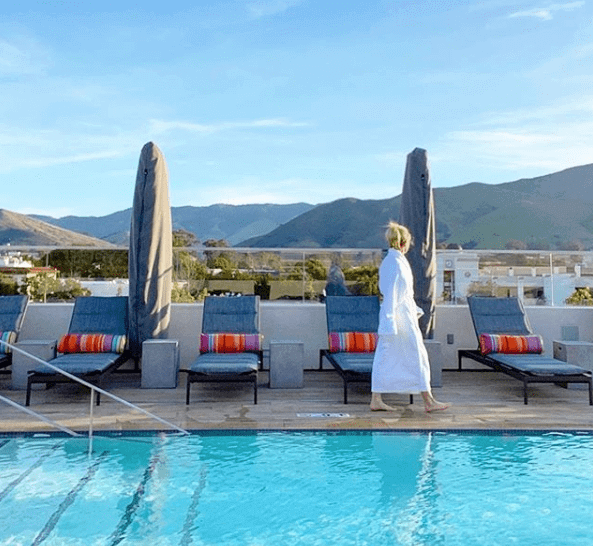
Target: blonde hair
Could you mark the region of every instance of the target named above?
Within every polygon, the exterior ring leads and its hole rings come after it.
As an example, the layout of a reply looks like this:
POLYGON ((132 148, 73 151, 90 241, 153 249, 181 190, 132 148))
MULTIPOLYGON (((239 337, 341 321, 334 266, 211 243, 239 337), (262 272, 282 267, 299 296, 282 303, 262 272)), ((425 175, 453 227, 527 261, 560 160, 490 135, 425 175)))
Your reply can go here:
POLYGON ((412 237, 408 228, 391 220, 385 233, 385 237, 390 247, 400 251, 404 254, 408 252, 412 242, 412 237))

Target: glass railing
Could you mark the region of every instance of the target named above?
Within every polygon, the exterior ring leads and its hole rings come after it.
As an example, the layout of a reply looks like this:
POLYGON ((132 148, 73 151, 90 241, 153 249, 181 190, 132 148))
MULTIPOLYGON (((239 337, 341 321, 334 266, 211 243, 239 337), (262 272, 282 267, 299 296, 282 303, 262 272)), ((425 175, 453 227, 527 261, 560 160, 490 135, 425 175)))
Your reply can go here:
MULTIPOLYGON (((326 294, 344 292, 365 295, 378 293, 378 268, 385 252, 380 249, 322 249, 274 248, 262 249, 195 246, 174 249, 172 301, 189 303, 202 300, 205 295, 258 293, 263 300, 295 302, 321 302, 326 294)), ((465 304, 469 295, 518 296, 528 305, 593 304, 593 251, 466 250, 440 249, 436 253, 437 270, 436 279, 437 304, 448 305, 465 304)), ((0 289, 4 294, 14 290, 27 290, 34 301, 62 301, 83 293, 98 295, 126 295, 128 290, 127 271, 127 247, 112 247, 104 249, 32 247, 0 247, 0 289)))

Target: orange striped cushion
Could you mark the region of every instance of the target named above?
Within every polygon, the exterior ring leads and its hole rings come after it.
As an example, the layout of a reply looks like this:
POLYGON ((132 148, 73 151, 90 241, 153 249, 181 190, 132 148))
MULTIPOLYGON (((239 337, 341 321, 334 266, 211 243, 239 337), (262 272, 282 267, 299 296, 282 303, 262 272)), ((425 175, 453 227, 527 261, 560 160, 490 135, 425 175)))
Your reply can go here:
POLYGON ((57 351, 61 353, 100 353, 104 352, 123 353, 127 341, 125 335, 97 334, 66 334, 59 340, 57 351))
POLYGON ((358 352, 367 353, 374 352, 376 348, 378 338, 377 333, 371 332, 333 332, 328 335, 329 352, 358 352))
POLYGON ((527 335, 523 336, 517 335, 504 335, 482 334, 479 337, 479 344, 480 352, 484 355, 491 353, 520 354, 529 353, 543 353, 543 342, 541 336, 537 335, 527 335))
POLYGON ((210 352, 219 353, 239 353, 247 351, 260 351, 263 343, 263 335, 259 334, 240 334, 226 333, 208 334, 202 333, 200 340, 200 353, 206 353, 210 352))

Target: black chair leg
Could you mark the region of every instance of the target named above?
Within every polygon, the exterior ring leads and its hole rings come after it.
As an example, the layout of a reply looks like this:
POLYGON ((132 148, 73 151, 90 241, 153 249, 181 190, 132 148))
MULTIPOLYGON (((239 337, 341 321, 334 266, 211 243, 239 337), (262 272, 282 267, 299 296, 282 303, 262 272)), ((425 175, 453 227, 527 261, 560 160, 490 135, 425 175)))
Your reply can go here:
POLYGON ((189 405, 190 401, 190 394, 191 382, 188 374, 187 378, 186 391, 186 405, 189 405))

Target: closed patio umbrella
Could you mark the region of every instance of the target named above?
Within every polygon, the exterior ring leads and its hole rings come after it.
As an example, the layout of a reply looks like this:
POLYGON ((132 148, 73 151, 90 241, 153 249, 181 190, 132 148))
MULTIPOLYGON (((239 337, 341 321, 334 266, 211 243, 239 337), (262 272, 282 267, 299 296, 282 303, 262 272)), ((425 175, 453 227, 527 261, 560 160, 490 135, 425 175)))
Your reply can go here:
POLYGON ((168 186, 168 171, 163 154, 152 141, 142 147, 137 173, 131 222, 129 254, 129 292, 130 348, 136 360, 140 359, 142 348, 142 342, 148 339, 166 338, 170 319, 172 272, 172 225, 168 186))
POLYGON ((418 320, 424 339, 432 339, 434 333, 436 296, 436 220, 427 153, 425 149, 415 148, 407 157, 407 161, 401 200, 399 222, 404 225, 410 230, 413 240, 413 244, 406 256, 409 260, 414 277, 414 287, 416 304, 424 311, 424 315, 418 320))

